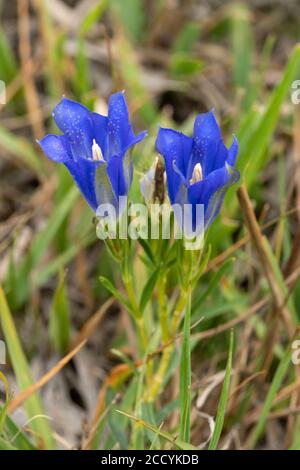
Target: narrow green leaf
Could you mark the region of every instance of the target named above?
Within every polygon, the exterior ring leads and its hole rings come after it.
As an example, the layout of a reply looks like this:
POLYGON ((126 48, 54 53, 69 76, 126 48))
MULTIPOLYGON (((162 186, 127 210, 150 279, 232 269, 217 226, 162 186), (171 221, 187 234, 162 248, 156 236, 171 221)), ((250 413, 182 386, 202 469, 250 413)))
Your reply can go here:
POLYGON ((193 304, 193 311, 197 310, 200 306, 214 291, 219 285, 219 283, 222 278, 227 271, 232 267, 232 263, 234 259, 235 258, 228 258, 223 264, 219 270, 214 276, 211 280, 208 287, 204 293, 197 298, 193 304))
POLYGON ((75 61, 76 71, 74 75, 74 84, 76 96, 77 96, 83 100, 85 95, 91 88, 91 83, 89 71, 89 65, 86 52, 85 42, 82 37, 78 37, 76 43, 76 54, 75 61))
POLYGON ((177 52, 172 55, 169 66, 170 66, 170 72, 176 79, 176 77, 180 78, 193 76, 194 75, 202 70, 204 66, 203 62, 198 59, 193 57, 186 53, 181 52, 177 52))
POLYGON ((233 330, 231 330, 230 336, 230 340, 229 353, 227 362, 225 375, 218 407, 215 425, 214 431, 209 445, 209 450, 213 450, 217 449, 217 447, 221 434, 223 427, 225 417, 227 401, 228 401, 230 385, 230 380, 232 367, 234 335, 233 334, 233 330))
MULTIPOLYGON (((49 245, 59 230, 72 208, 79 195, 78 189, 74 186, 69 191, 63 200, 57 206, 53 211, 44 228, 35 237, 26 255, 17 268, 11 265, 8 272, 8 276, 5 280, 5 289, 8 294, 8 298, 12 308, 19 308, 27 298, 32 288, 41 284, 42 278, 40 268, 38 263, 49 248, 49 245)), ((48 271, 52 263, 43 269, 48 271)))
POLYGON ((112 0, 111 4, 118 13, 128 36, 129 36, 131 40, 137 42, 141 40, 144 32, 145 20, 145 16, 143 4, 142 0, 112 0))
POLYGON ((251 67, 252 47, 253 41, 251 27, 251 16, 247 5, 241 4, 237 4, 232 7, 231 17, 232 33, 233 61, 233 75, 236 86, 242 88, 246 89, 249 81, 251 67))
MULTIPOLYGON (((0 285, 0 319, 3 332, 18 384, 19 388, 21 391, 34 384, 29 367, 18 336, 3 290, 0 285)), ((48 420, 43 417, 40 417, 31 421, 30 425, 40 438, 43 439, 45 447, 51 450, 54 446, 51 429, 48 420)), ((27 412, 29 419, 31 419, 39 415, 45 415, 40 398, 37 394, 33 394, 26 401, 24 406, 27 412)))
POLYGON ((37 263, 45 253, 50 243, 53 239, 61 226, 61 225, 70 212, 75 203, 79 196, 79 193, 77 187, 73 186, 68 192, 59 204, 56 206, 42 231, 38 233, 32 244, 31 250, 31 260, 34 267, 37 263))
POLYGON ((12 446, 9 442, 1 437, 0 438, 0 450, 18 450, 17 448, 12 446))
POLYGON ((293 301, 293 297, 289 295, 289 290, 284 279, 279 263, 267 238, 263 237, 262 241, 270 262, 275 276, 279 286, 281 289, 283 296, 288 298, 287 302, 287 306, 296 327, 298 320, 298 316, 293 301))
POLYGON ((281 106, 286 96, 290 90, 292 82, 300 67, 300 46, 296 45, 291 55, 288 63, 284 71, 283 76, 277 87, 273 92, 266 108, 259 120, 258 126, 252 135, 250 140, 250 144, 243 154, 240 153, 237 163, 238 168, 244 172, 245 182, 246 180, 248 186, 255 181, 260 170, 267 162, 269 158, 265 158, 268 144, 274 131, 279 118, 281 106), (247 171, 243 171, 247 168, 247 171))
POLYGON ((181 408, 180 423, 179 436, 182 441, 189 442, 190 438, 190 422, 191 400, 191 356, 190 333, 191 305, 191 290, 189 290, 187 304, 185 314, 183 330, 183 339, 181 355, 180 372, 180 410, 181 408))
POLYGON ((160 267, 157 267, 152 273, 148 279, 144 287, 141 295, 140 304, 140 310, 143 312, 146 306, 150 299, 154 289, 160 273, 160 267))
POLYGON ((188 443, 181 440, 182 439, 173 438, 173 437, 170 433, 163 431, 159 428, 140 419, 130 414, 120 410, 115 409, 115 411, 139 423, 146 428, 150 430, 154 433, 165 439, 179 449, 184 450, 196 450, 197 448, 188 443))
POLYGON ((264 404, 259 416, 259 419, 252 432, 249 441, 249 447, 254 448, 258 440, 262 434, 264 430, 268 415, 272 407, 273 401, 276 395, 279 390, 285 376, 287 372, 291 365, 291 359, 292 351, 291 344, 289 344, 277 368, 270 387, 269 388, 264 404))
POLYGON ((0 146, 3 150, 9 154, 14 156, 18 161, 21 165, 25 165, 33 171, 37 176, 41 178, 45 176, 45 166, 43 165, 43 161, 38 155, 34 148, 28 141, 28 140, 22 137, 17 137, 15 134, 0 126, 0 146))
POLYGON ((139 238, 138 237, 138 242, 142 247, 147 256, 153 265, 154 263, 155 265, 155 259, 151 249, 150 245, 147 240, 146 240, 139 238))
POLYGON ((70 327, 71 329, 70 321, 69 308, 68 297, 65 282, 65 275, 62 269, 59 274, 59 280, 58 285, 54 294, 53 300, 50 312, 50 316, 49 331, 50 337, 57 351, 63 354, 67 351, 69 345, 70 335, 70 327))
MULTIPOLYGON (((39 269, 39 274, 33 281, 33 287, 41 286, 47 282, 52 276, 58 273, 60 269, 61 269, 74 259, 74 258, 78 253, 78 244, 73 243, 65 250, 57 256, 55 257, 44 266, 39 269)), ((95 241, 96 237, 94 233, 84 237, 80 241, 80 248, 84 248, 90 245, 95 241)))
POLYGON ((79 34, 84 37, 91 29, 101 18, 107 7, 109 2, 108 0, 101 0, 96 3, 96 5, 92 5, 92 6, 85 16, 81 23, 80 28, 79 34))
POLYGON ((1 79, 7 82, 11 81, 15 76, 17 72, 17 65, 15 57, 12 49, 7 38, 6 37, 4 32, 2 28, 0 28, 0 52, 1 60, 0 69, 1 79))
POLYGON ((36 448, 31 442, 22 430, 13 420, 9 415, 6 415, 5 424, 5 440, 8 441, 11 445, 15 446, 19 450, 36 450, 36 448))
POLYGON ((199 37, 200 31, 200 22, 190 22, 184 25, 173 45, 172 50, 175 52, 184 52, 189 53, 192 49, 199 37))
POLYGON ((126 298, 119 292, 117 288, 114 287, 110 280, 103 276, 100 276, 99 279, 102 285, 119 301, 121 305, 123 305, 128 311, 130 313, 133 315, 135 314, 133 313, 130 305, 126 298))

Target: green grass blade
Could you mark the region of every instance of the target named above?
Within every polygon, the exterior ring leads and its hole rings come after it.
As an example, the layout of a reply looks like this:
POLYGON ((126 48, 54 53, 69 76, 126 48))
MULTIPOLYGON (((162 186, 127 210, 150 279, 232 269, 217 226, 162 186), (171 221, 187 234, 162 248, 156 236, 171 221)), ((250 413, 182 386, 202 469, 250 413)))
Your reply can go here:
POLYGON ((55 207, 45 227, 37 235, 33 241, 29 250, 25 257, 19 265, 13 269, 13 284, 12 281, 12 272, 11 268, 5 281, 5 289, 8 294, 9 303, 14 308, 20 307, 27 298, 30 292, 30 287, 40 285, 41 280, 40 275, 40 268, 36 269, 39 262, 48 249, 51 242, 54 238, 71 210, 79 194, 78 189, 74 186, 69 191, 62 201, 55 207), (28 282, 29 276, 31 279, 31 283, 28 282), (14 291, 11 290, 14 285, 14 291))
POLYGON ((129 303, 125 297, 119 292, 117 288, 113 286, 113 285, 109 279, 103 276, 100 276, 99 279, 102 285, 119 301, 121 305, 123 305, 128 311, 128 312, 134 316, 134 314, 129 303))
POLYGON ((181 408, 180 423, 179 436, 182 441, 189 442, 190 436, 190 427, 191 395, 191 357, 190 334, 191 305, 191 290, 188 295, 188 299, 185 314, 183 330, 183 338, 180 369, 180 410, 181 408))
POLYGON ((252 46, 253 41, 251 27, 251 17, 249 9, 246 5, 238 4, 233 6, 231 18, 232 32, 233 61, 233 74, 234 82, 238 90, 240 88, 246 90, 248 86, 251 68, 252 46))
POLYGON ((155 269, 148 279, 145 286, 144 287, 141 295, 140 304, 140 310, 143 312, 147 304, 150 299, 158 278, 160 271, 160 267, 156 268, 158 269, 155 269))
POLYGON ((92 5, 92 6, 85 16, 81 23, 79 32, 80 36, 84 36, 89 33, 91 29, 101 18, 106 9, 109 2, 108 0, 101 0, 96 3, 96 5, 92 5))
POLYGON ((18 450, 17 448, 12 446, 9 442, 1 437, 0 438, 0 448, 1 452, 3 450, 18 450))
POLYGON ((119 15, 126 32, 130 39, 136 42, 141 41, 145 30, 145 16, 144 11, 143 4, 142 0, 112 0, 111 4, 115 10, 119 15))
POLYGON ((232 368, 233 350, 233 345, 234 341, 233 331, 231 331, 230 336, 230 340, 229 353, 226 368, 225 376, 218 407, 215 425, 214 431, 209 445, 209 450, 213 450, 217 449, 217 447, 221 434, 223 428, 226 410, 226 407, 229 395, 230 383, 231 372, 232 368))
POLYGON ((15 57, 13 51, 5 34, 2 28, 0 28, 0 52, 1 60, 0 69, 1 79, 7 82, 13 79, 17 73, 17 66, 15 57))
POLYGON ((247 171, 244 172, 245 180, 248 186, 255 181, 260 170, 266 164, 268 160, 265 156, 268 144, 274 131, 278 121, 281 107, 283 102, 291 87, 292 82, 300 68, 300 46, 296 45, 291 55, 288 63, 284 71, 282 79, 272 94, 267 106, 259 121, 259 125, 251 137, 251 145, 246 149, 245 153, 241 154, 238 159, 238 166, 239 170, 244 171, 247 166, 247 171))
POLYGON ((274 376, 262 409, 260 413, 259 419, 251 434, 249 441, 249 447, 254 448, 258 440, 262 434, 264 430, 267 418, 272 406, 275 397, 291 364, 291 360, 292 350, 290 343, 278 366, 274 376))
POLYGON ((38 234, 33 242, 31 249, 31 259, 34 267, 44 254, 46 251, 50 243, 53 239, 61 226, 61 225, 70 212, 74 205, 79 195, 77 187, 73 186, 54 210, 48 220, 47 224, 42 231, 38 234))
POLYGON ((62 354, 66 353, 69 345, 71 326, 70 322, 70 318, 68 298, 68 294, 66 289, 65 280, 65 273, 61 270, 59 274, 59 280, 58 285, 54 294, 53 300, 50 312, 50 318, 49 331, 50 337, 57 351, 62 354))
POLYGON ((18 137, 13 133, 9 131, 3 127, 0 127, 0 147, 6 152, 16 158, 21 165, 25 165, 35 173, 39 177, 45 176, 45 167, 42 160, 37 153, 34 148, 28 141, 28 140, 22 137, 18 137))
MULTIPOLYGON (((21 391, 33 384, 33 380, 31 376, 30 370, 17 333, 11 314, 9 307, 7 303, 3 289, 0 286, 0 315, 1 325, 15 374, 20 391, 21 391)), ((45 448, 52 449, 54 446, 51 429, 48 420, 43 417, 32 420, 30 425, 35 432, 44 441, 45 448)), ((31 419, 39 415, 45 415, 40 398, 37 394, 34 394, 26 401, 24 406, 28 415, 29 419, 31 419)))
MULTIPOLYGON (((37 450, 35 446, 31 442, 22 430, 13 420, 9 415, 5 415, 5 427, 4 431, 3 436, 5 436, 5 441, 8 441, 11 445, 15 446, 18 450, 37 450)), ((2 437, 2 433, 0 433, 1 435, 2 437)))
POLYGON ((196 450, 197 448, 188 443, 181 440, 182 439, 177 439, 173 437, 170 433, 163 431, 159 428, 136 417, 126 412, 119 410, 116 409, 115 411, 137 422, 141 425, 153 432, 153 433, 158 435, 173 445, 177 448, 183 450, 196 450))

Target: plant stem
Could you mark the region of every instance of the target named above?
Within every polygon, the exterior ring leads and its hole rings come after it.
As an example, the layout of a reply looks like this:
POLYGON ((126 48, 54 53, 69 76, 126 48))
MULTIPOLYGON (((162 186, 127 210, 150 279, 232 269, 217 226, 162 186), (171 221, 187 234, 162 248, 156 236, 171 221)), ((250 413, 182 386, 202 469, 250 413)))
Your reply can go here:
POLYGON ((176 304, 175 310, 173 315, 172 324, 172 332, 174 336, 175 336, 180 323, 182 314, 185 309, 188 297, 188 293, 185 289, 181 289, 180 295, 176 304))
POLYGON ((136 324, 138 329, 140 342, 140 346, 142 354, 146 352, 148 345, 148 336, 146 332, 144 321, 143 312, 141 312, 139 305, 136 298, 136 293, 133 284, 132 280, 132 276, 128 269, 129 249, 128 242, 126 239, 124 247, 123 261, 122 270, 122 275, 123 281, 132 310, 134 314, 136 324))
POLYGON ((163 274, 158 281, 158 295, 159 311, 160 329, 161 327, 162 343, 165 344, 170 339, 170 335, 168 317, 168 312, 166 294, 165 290, 166 288, 166 279, 164 275, 163 274))
MULTIPOLYGON (((186 290, 181 290, 180 296, 176 305, 172 324, 171 333, 168 323, 167 308, 165 290, 165 282, 160 282, 158 286, 158 297, 160 308, 160 322, 163 346, 164 345, 169 342, 171 338, 176 336, 177 329, 180 321, 182 312, 185 308, 188 296, 186 290), (164 303, 161 303, 162 299, 164 303)), ((152 402, 155 400, 159 393, 170 363, 171 357, 175 346, 174 342, 164 347, 159 366, 157 371, 154 377, 152 385, 146 397, 146 401, 152 402)))
POLYGON ((144 321, 142 313, 136 300, 136 296, 132 282, 131 276, 128 272, 126 275, 123 275, 123 282, 126 289, 127 295, 133 311, 135 315, 135 321, 138 329, 140 340, 142 350, 143 354, 147 349, 148 343, 148 338, 146 333, 144 321))
POLYGON ((191 306, 191 285, 188 289, 187 301, 183 329, 183 340, 181 353, 180 370, 180 407, 181 411, 180 416, 180 422, 179 435, 182 440, 189 443, 190 439, 190 424, 191 402, 191 357, 190 334, 191 306))

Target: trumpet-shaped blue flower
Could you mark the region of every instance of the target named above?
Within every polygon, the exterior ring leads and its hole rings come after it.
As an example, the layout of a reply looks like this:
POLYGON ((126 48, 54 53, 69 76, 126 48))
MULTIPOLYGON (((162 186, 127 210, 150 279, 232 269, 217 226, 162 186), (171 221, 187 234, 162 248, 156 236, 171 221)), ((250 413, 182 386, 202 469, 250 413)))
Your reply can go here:
POLYGON ((177 204, 183 208, 184 204, 191 204, 192 230, 197 233, 199 229, 196 213, 197 205, 202 204, 204 212, 204 220, 200 221, 205 229, 210 225, 219 212, 227 189, 239 179, 239 174, 234 166, 238 150, 237 138, 233 137, 233 142, 228 150, 224 144, 219 126, 212 111, 204 114, 199 114, 195 120, 193 137, 189 137, 180 132, 170 129, 160 128, 156 142, 156 147, 159 153, 164 157, 169 198, 172 205, 177 204))
POLYGON ((131 153, 133 146, 145 137, 146 131, 135 136, 129 118, 127 105, 123 93, 119 92, 110 97, 108 107, 108 117, 90 111, 79 103, 65 98, 54 108, 53 117, 58 127, 64 135, 56 135, 50 134, 44 137, 39 143, 47 157, 55 162, 62 163, 66 166, 89 205, 95 211, 100 204, 112 203, 119 214, 119 197, 127 195, 132 182, 133 172, 131 153))

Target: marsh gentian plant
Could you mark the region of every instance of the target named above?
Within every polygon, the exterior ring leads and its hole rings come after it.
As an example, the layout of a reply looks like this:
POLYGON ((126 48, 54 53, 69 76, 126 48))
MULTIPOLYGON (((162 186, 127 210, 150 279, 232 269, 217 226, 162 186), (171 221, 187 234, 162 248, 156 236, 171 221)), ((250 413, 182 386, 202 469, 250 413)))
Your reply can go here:
POLYGON ((186 204, 190 205, 192 219, 191 223, 192 229, 195 233, 199 232, 200 227, 207 229, 219 212, 227 189, 239 179, 239 174, 234 166, 238 150, 237 138, 233 137, 233 142, 228 150, 224 144, 219 126, 212 111, 204 114, 199 114, 195 120, 193 136, 189 137, 182 133, 172 129, 160 128, 156 142, 157 151, 164 157, 167 179, 167 183, 169 198, 172 205, 178 205, 182 207, 186 204), (204 220, 197 220, 196 213, 197 205, 203 205, 204 220))
POLYGON ((39 143, 47 157, 56 162, 64 164, 68 169, 85 199, 95 212, 100 204, 112 204, 115 208, 117 213, 120 213, 119 197, 127 195, 132 182, 133 172, 131 153, 133 146, 145 137, 146 131, 135 136, 129 118, 127 106, 123 91, 110 96, 108 107, 108 117, 89 111, 85 106, 64 97, 54 110, 53 117, 58 127, 64 135, 56 135, 50 134, 44 137, 39 143))
MULTIPOLYGON (((155 404, 170 365, 174 349, 174 339, 184 317, 184 339, 187 353, 182 355, 182 367, 186 369, 189 351, 191 300, 192 292, 204 270, 209 257, 203 256, 205 248, 186 250, 182 240, 170 237, 165 241, 160 233, 158 238, 147 240, 139 238, 139 242, 145 253, 144 261, 149 271, 149 279, 139 293, 140 287, 134 268, 134 260, 137 250, 133 239, 119 237, 105 239, 106 246, 119 265, 126 296, 120 295, 110 281, 103 277, 100 282, 124 305, 135 321, 139 339, 138 346, 142 358, 149 349, 151 333, 145 309, 154 291, 157 304, 157 314, 160 325, 161 341, 164 347, 158 361, 147 363, 145 379, 147 383, 144 400, 155 404), (175 305, 169 306, 169 280, 173 275, 173 262, 181 268, 176 270, 178 277, 175 294, 175 305)), ((132 182, 133 172, 131 153, 133 146, 144 138, 145 132, 135 136, 129 120, 128 111, 123 93, 115 93, 109 100, 108 117, 91 112, 80 104, 65 98, 56 106, 53 114, 56 123, 63 135, 48 135, 39 142, 44 152, 51 160, 65 164, 84 197, 95 212, 104 204, 112 204, 118 217, 122 210, 119 204, 119 198, 127 195, 132 182)), ((141 190, 148 205, 158 200, 160 209, 165 201, 165 175, 170 204, 182 208, 187 205, 192 208, 190 219, 193 232, 204 231, 218 215, 226 190, 240 177, 234 167, 238 146, 235 137, 229 149, 224 145, 219 127, 213 112, 196 117, 193 138, 171 129, 160 128, 156 142, 156 148, 163 158, 158 157, 155 164, 141 182, 141 190), (199 226, 196 215, 199 204, 204 209, 199 226)), ((181 392, 182 410, 189 402, 187 378, 181 392)), ((184 427, 188 428, 183 411, 181 418, 184 427)), ((180 436, 188 441, 188 436, 180 436)))

